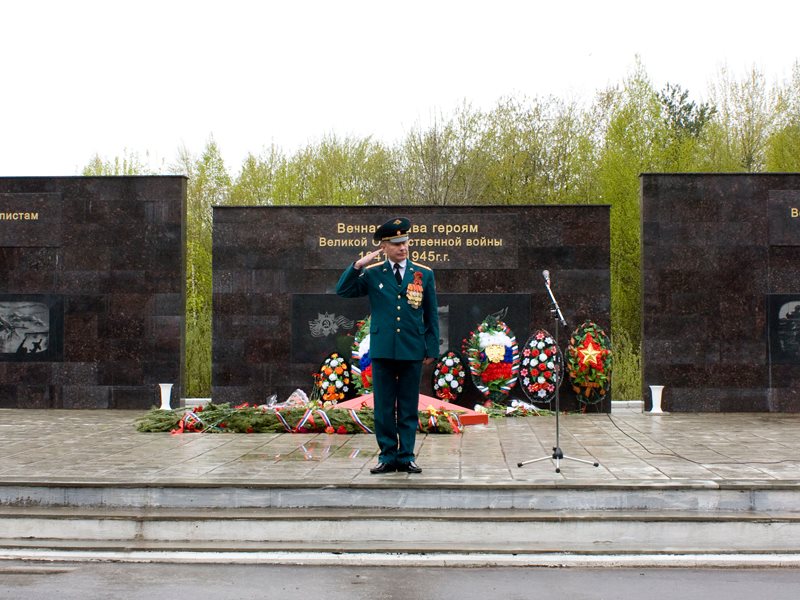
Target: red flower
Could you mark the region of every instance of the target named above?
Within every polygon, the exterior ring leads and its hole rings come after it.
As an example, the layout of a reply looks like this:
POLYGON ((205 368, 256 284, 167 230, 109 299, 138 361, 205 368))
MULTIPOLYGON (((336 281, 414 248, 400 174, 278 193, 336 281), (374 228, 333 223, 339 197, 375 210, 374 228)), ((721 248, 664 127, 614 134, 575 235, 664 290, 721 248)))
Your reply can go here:
POLYGON ((367 368, 362 371, 361 374, 362 383, 363 387, 367 388, 371 387, 372 383, 372 363, 367 368))
POLYGON ((440 399, 444 400, 451 401, 455 399, 455 397, 449 387, 444 387, 446 388, 441 388, 437 391, 437 395, 440 399))
POLYGON ((336 430, 331 426, 327 426, 325 429, 325 433, 328 434, 334 434, 336 430))
POLYGON ((340 425, 336 431, 337 434, 347 434, 347 430, 345 426, 344 425, 340 425))
POLYGON ((512 365, 508 363, 490 363, 486 368, 481 375, 481 379, 486 383, 497 380, 504 379, 509 379, 512 375, 512 365))
POLYGON ((250 426, 246 429, 246 433, 251 434, 255 431, 254 430, 252 426, 250 426))

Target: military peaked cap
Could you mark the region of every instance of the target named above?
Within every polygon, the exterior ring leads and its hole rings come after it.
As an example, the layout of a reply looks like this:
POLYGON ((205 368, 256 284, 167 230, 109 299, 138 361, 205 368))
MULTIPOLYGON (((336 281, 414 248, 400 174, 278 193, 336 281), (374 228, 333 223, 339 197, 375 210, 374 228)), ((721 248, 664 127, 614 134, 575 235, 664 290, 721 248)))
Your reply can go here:
POLYGON ((374 236, 375 241, 387 241, 391 243, 401 243, 409 240, 408 232, 411 228, 411 224, 409 219, 403 217, 399 217, 390 220, 376 229, 374 236))

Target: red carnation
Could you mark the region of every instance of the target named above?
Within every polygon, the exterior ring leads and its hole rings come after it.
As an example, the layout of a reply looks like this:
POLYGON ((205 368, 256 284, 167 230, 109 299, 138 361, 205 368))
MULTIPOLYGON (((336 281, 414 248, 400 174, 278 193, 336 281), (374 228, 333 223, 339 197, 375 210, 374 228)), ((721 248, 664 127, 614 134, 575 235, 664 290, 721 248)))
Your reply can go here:
POLYGON ((507 363, 490 363, 486 368, 481 375, 481 379, 486 383, 501 379, 509 379, 512 374, 512 365, 507 363))

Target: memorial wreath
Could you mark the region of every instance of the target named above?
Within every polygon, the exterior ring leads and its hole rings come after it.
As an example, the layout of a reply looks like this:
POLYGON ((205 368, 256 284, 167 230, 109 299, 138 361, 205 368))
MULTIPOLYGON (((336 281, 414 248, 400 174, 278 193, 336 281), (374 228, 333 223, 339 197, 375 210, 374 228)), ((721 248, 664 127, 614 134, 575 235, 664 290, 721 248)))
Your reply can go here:
POLYGON ((523 348, 520 372, 521 388, 529 399, 533 401, 550 402, 554 397, 560 382, 562 367, 562 356, 554 338, 546 330, 537 330, 528 340, 523 348))
POLYGON ((501 320, 506 310, 487 316, 463 343, 463 350, 467 358, 473 382, 479 391, 492 402, 505 403, 517 380, 520 360, 516 338, 506 323, 501 320))
POLYGON ((603 329, 591 321, 585 321, 575 330, 570 339, 567 355, 567 371, 571 382, 572 388, 580 402, 587 404, 597 403, 605 397, 611 386, 612 356, 610 339, 603 329))
POLYGON ((372 366, 369 352, 370 344, 370 331, 371 315, 356 323, 357 331, 354 337, 351 354, 353 383, 360 396, 372 393, 372 366))
POLYGON ((466 374, 465 368, 460 357, 456 352, 450 351, 441 356, 434 369, 432 378, 433 382, 433 389, 436 397, 447 402, 454 402, 459 396, 463 392, 466 374))
POLYGON ((346 397, 351 388, 351 376, 350 369, 347 362, 335 352, 328 356, 322 364, 318 373, 314 374, 314 381, 315 393, 318 394, 324 406, 329 406, 335 404, 346 397))

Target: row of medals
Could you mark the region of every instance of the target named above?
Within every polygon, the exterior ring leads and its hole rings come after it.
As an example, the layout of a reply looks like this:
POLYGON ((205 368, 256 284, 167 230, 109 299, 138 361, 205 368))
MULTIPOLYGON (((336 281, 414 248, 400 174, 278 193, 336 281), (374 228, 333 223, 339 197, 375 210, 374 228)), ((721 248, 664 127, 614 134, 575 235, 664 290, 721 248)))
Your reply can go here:
POLYGON ((422 303, 423 299, 423 288, 421 284, 415 283, 410 283, 407 288, 406 296, 409 303, 415 309, 420 307, 422 303))

